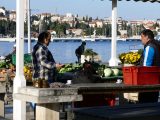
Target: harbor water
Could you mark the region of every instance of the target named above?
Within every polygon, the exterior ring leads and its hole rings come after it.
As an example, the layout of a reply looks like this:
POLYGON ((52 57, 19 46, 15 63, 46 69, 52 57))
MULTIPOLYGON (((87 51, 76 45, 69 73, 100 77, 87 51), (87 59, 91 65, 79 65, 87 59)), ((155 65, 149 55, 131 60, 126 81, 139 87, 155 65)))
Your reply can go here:
MULTIPOLYGON (((75 55, 75 50, 81 43, 81 41, 71 41, 63 42, 65 41, 61 41, 57 42, 51 42, 48 47, 49 47, 49 49, 52 53, 56 62, 63 63, 73 63, 77 61, 77 59, 75 55)), ((87 41, 86 44, 86 49, 93 49, 93 51, 98 53, 100 55, 101 59, 102 62, 107 63, 109 60, 111 56, 111 41, 107 40, 105 41, 87 41)), ((137 41, 132 40, 128 41, 118 41, 117 44, 117 58, 119 54, 124 52, 128 52, 132 49, 142 49, 143 47, 141 41, 137 41)), ((13 45, 16 43, 14 42, 0 42, 0 56, 4 56, 8 54, 12 51, 13 45)), ((27 53, 28 47, 27 42, 24 42, 24 53, 27 53)), ((32 42, 31 43, 31 49, 36 43, 36 41, 32 42)))

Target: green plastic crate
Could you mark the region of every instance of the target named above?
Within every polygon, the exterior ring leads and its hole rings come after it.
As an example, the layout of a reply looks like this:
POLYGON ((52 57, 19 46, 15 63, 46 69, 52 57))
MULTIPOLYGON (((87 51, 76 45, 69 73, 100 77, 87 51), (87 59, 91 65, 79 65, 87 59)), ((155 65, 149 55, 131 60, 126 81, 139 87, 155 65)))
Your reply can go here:
MULTIPOLYGON (((24 64, 32 63, 32 59, 31 54, 24 54, 24 64)), ((14 53, 12 56, 12 64, 16 65, 16 55, 14 53)))

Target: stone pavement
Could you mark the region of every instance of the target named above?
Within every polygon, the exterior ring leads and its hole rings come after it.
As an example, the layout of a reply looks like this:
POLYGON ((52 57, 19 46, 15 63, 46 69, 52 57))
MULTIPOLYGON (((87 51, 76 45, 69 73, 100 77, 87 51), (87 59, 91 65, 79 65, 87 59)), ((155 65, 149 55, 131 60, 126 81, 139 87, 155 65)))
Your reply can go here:
MULTIPOLYGON (((9 105, 5 105, 5 118, 1 117, 0 116, 0 120, 13 120, 13 105, 11 104, 7 104, 9 105)), ((27 115, 26 120, 34 120, 34 114, 33 110, 28 102, 26 106, 27 115)))

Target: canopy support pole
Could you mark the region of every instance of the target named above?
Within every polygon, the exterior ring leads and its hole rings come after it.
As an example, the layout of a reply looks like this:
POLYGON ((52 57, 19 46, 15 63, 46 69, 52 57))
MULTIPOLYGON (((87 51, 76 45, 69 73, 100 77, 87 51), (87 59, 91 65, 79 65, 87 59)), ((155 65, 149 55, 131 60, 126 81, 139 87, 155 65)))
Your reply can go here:
POLYGON ((28 28, 28 53, 31 53, 31 42, 30 29, 30 12, 31 14, 30 5, 30 0, 27 0, 27 14, 28 28))
POLYGON ((117 43, 116 45, 117 41, 116 38, 117 40, 117 0, 112 0, 112 33, 111 48, 111 59, 109 61, 109 66, 118 66, 118 60, 116 56, 116 51, 117 43))
MULTIPOLYGON (((18 89, 21 87, 25 87, 26 86, 26 82, 23 71, 24 63, 24 6, 25 0, 16 0, 16 75, 14 79, 13 87, 13 96, 14 96, 15 93, 18 93, 18 89)), ((13 114, 13 120, 26 120, 26 102, 18 100, 13 97, 13 114)))

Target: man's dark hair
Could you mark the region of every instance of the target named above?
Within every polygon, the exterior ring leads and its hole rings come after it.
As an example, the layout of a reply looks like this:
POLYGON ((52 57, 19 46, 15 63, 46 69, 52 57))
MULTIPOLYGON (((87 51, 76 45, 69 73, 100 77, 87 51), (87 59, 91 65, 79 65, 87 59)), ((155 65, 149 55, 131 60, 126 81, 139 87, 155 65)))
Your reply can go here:
POLYGON ((82 45, 86 45, 86 42, 84 41, 83 40, 82 45))
POLYGON ((148 38, 152 40, 153 38, 154 40, 154 35, 152 31, 148 29, 146 29, 142 31, 141 34, 145 35, 143 36, 148 36, 148 38))
POLYGON ((43 32, 39 34, 38 38, 38 42, 43 43, 44 43, 44 39, 48 38, 49 35, 51 35, 50 32, 43 32))

